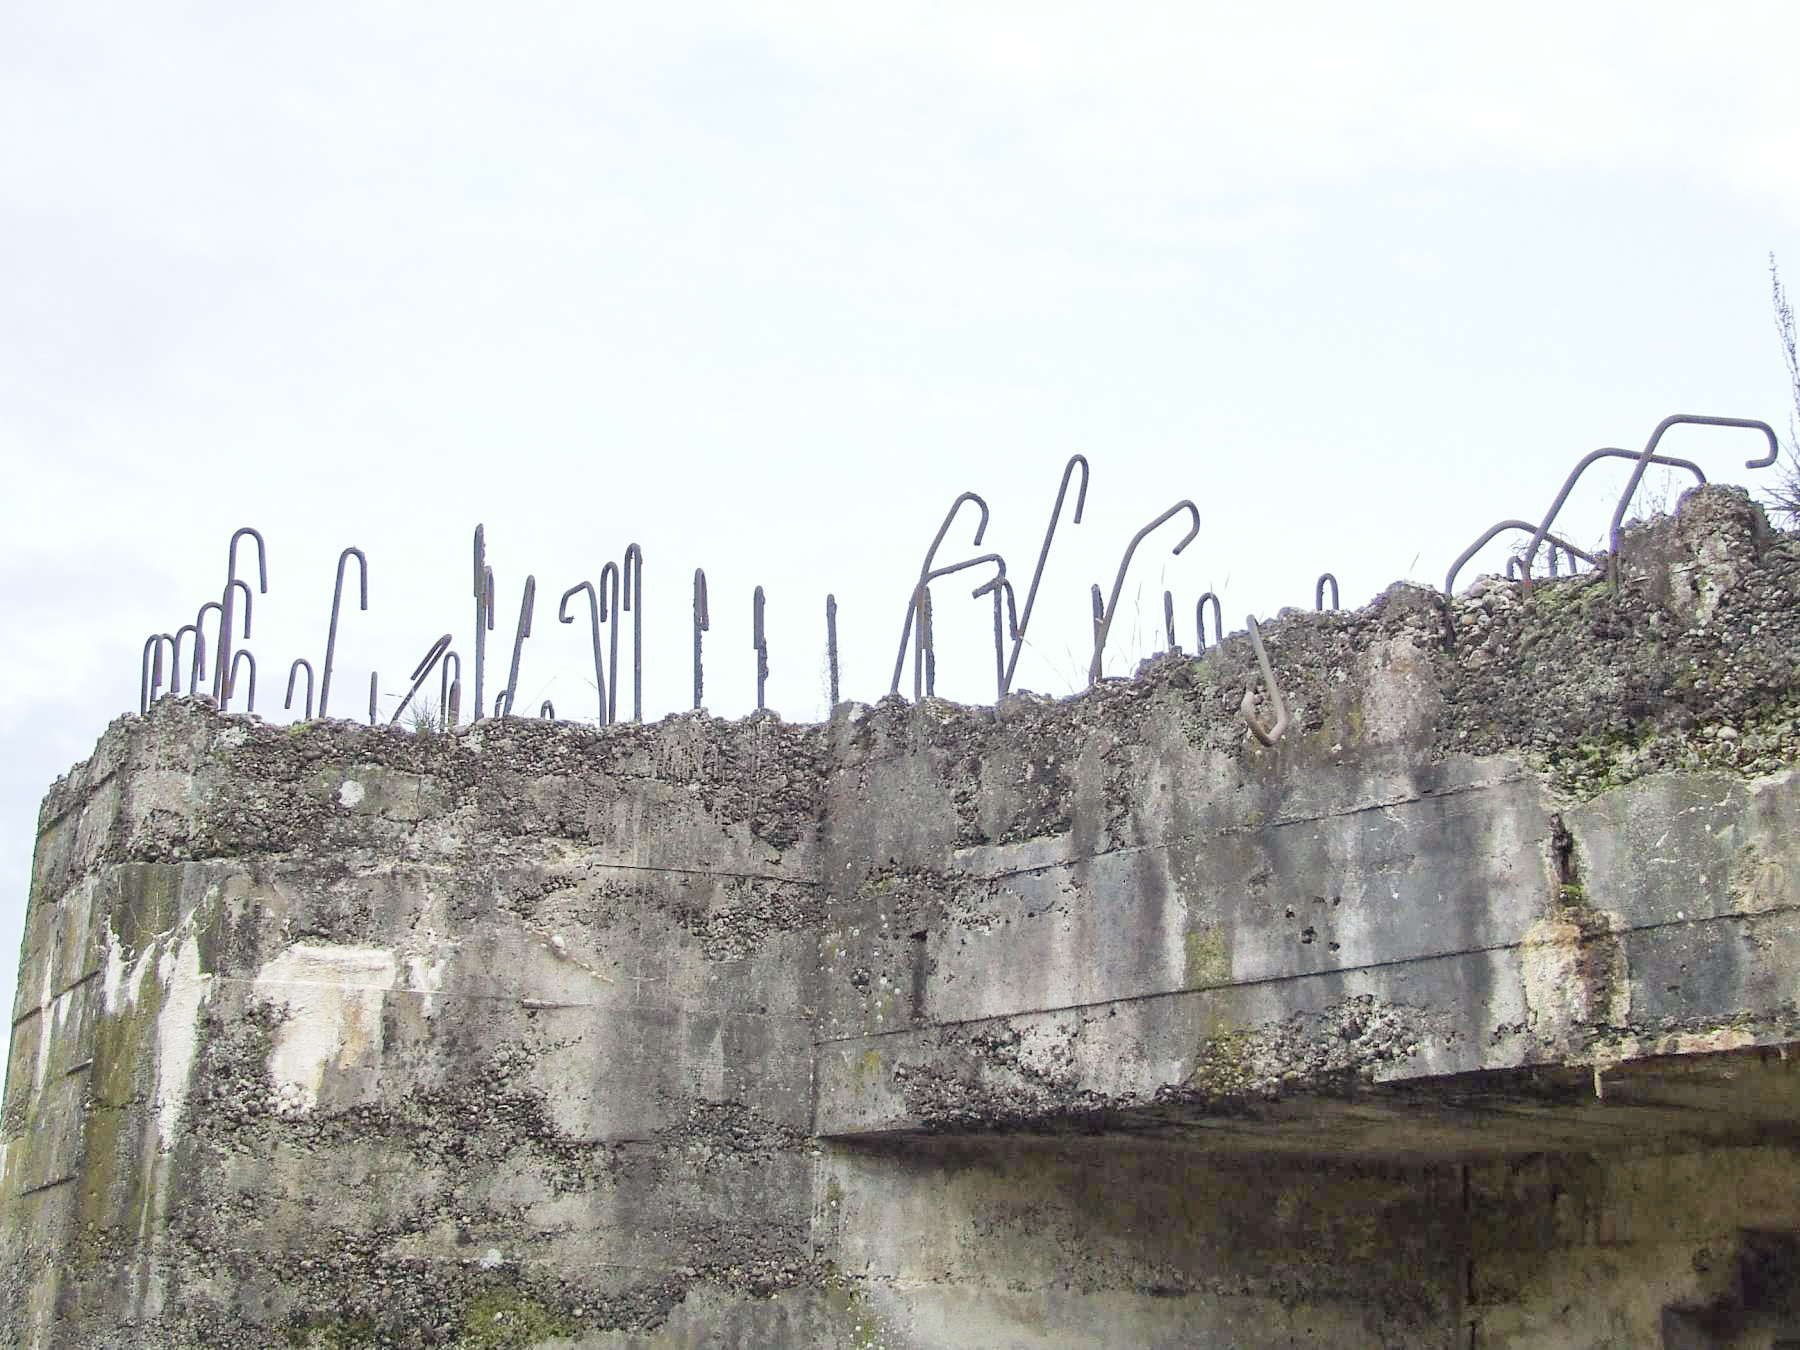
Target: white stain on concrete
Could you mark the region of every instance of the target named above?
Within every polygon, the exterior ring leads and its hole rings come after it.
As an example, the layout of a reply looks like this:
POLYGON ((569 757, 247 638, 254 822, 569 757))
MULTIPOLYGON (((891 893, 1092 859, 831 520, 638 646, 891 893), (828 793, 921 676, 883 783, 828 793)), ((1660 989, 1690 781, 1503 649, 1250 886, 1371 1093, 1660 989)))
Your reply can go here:
POLYGON ((46 1080, 52 1037, 52 1028, 49 1024, 48 1009, 52 995, 55 961, 55 956, 53 952, 46 957, 39 1003, 37 1059, 34 1070, 34 1093, 41 1091, 46 1080))
POLYGON ((109 922, 106 932, 106 951, 102 979, 103 1006, 107 1015, 115 1015, 126 1007, 136 1007, 143 980, 149 969, 157 949, 154 941, 132 961, 128 963, 125 949, 109 922))
POLYGON ((435 1013, 435 996, 442 988, 444 974, 448 964, 445 958, 432 959, 422 956, 412 956, 407 959, 408 977, 408 988, 422 995, 421 1002, 421 1014, 428 1018, 435 1013))
POLYGON ((173 1147, 199 1039, 198 1012, 210 995, 214 977, 201 971, 198 939, 191 931, 177 948, 166 949, 158 960, 158 975, 165 988, 157 1023, 157 1082, 154 1105, 162 1148, 166 1151, 173 1147))
POLYGON ((340 805, 348 809, 354 809, 364 800, 366 792, 362 783, 353 779, 347 779, 340 787, 338 795, 340 805))
MULTIPOLYGON (((392 950, 369 947, 294 944, 264 965, 254 978, 254 997, 284 1010, 286 1018, 276 1030, 268 1067, 275 1087, 271 1108, 282 1114, 303 1114, 316 1106, 327 1066, 358 1067, 378 1062, 382 1049, 382 1010, 386 993, 394 988, 400 963, 392 950)), ((422 978, 432 978, 428 966, 422 978)))

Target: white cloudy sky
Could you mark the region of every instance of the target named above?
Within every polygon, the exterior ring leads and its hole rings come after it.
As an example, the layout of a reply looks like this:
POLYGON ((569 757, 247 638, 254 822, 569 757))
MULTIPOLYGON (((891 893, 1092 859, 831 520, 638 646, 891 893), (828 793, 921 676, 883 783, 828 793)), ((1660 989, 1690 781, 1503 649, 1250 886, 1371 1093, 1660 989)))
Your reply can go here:
MULTIPOLYGON (((1089 583, 1110 581, 1130 534, 1182 497, 1199 504, 1201 536, 1178 558, 1171 526, 1144 544, 1127 582, 1109 672, 1154 649, 1166 585, 1191 649, 1194 597, 1220 590, 1230 622, 1311 601, 1313 577, 1329 567, 1357 605, 1402 576, 1437 584, 1454 553, 1496 518, 1540 515, 1572 462, 1598 445, 1635 446, 1670 411, 1788 419, 1788 393, 1770 318, 1766 255, 1774 250, 1800 284, 1800 8, 1790 4, 1415 6, 716 3, 13 5, 0 20, 0 425, 9 640, 0 647, 0 953, 17 950, 37 800, 114 717, 136 707, 140 644, 219 594, 231 530, 253 524, 269 538, 270 593, 257 599, 258 708, 280 718, 278 682, 295 655, 320 660, 335 557, 353 543, 371 558, 371 611, 343 619, 333 708, 357 713, 373 667, 390 695, 439 632, 470 650, 469 534, 485 521, 501 599, 488 688, 499 687, 526 572, 540 583, 518 706, 592 717, 586 626, 555 623, 556 597, 637 540, 646 555, 646 715, 687 706, 690 575, 704 565, 711 581, 708 706, 738 716, 754 704, 750 591, 767 587, 772 707, 797 720, 821 716, 824 594, 840 600, 846 697, 885 693, 912 573, 953 496, 978 490, 994 509, 987 541, 1028 579, 1062 463, 1079 450, 1094 463, 1085 523, 1060 528, 1017 684, 1063 694, 1084 681, 1089 583)), ((938 597, 942 693, 972 701, 992 696, 984 607, 951 585, 938 597)), ((1730 480, 1758 447, 1746 433, 1682 431, 1666 444, 1730 480)), ((1599 539, 1621 476, 1596 475, 1564 519, 1579 543, 1599 539)), ((970 552, 964 519, 942 558, 970 552)))

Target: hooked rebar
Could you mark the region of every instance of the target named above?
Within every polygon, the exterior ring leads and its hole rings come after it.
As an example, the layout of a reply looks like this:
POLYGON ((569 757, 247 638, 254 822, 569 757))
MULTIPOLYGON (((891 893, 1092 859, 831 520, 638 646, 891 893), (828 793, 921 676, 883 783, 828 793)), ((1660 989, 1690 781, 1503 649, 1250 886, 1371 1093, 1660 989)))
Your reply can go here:
POLYGON ((641 548, 634 542, 627 546, 621 566, 623 585, 622 609, 633 614, 633 722, 642 722, 642 580, 643 560, 641 548))
POLYGON ((553 702, 549 700, 544 700, 541 705, 539 716, 541 720, 555 720, 556 716, 553 702))
MULTIPOLYGON (((914 606, 918 611, 919 621, 915 628, 917 647, 915 654, 915 701, 919 698, 922 690, 924 696, 935 696, 935 654, 931 620, 930 584, 938 578, 972 567, 991 562, 997 565, 996 578, 971 592, 972 598, 979 598, 1006 578, 1006 567, 1003 557, 997 553, 988 553, 931 570, 922 578, 915 591, 914 606)), ((996 590, 996 611, 998 615, 999 598, 996 590)))
POLYGON ((440 666, 440 695, 439 706, 442 713, 445 731, 454 730, 458 722, 462 669, 459 653, 448 649, 444 654, 440 666), (456 671, 454 676, 449 672, 453 663, 456 671))
POLYGON ((230 637, 234 587, 243 585, 246 601, 243 636, 247 639, 250 635, 250 588, 238 579, 236 573, 238 544, 246 536, 253 538, 257 547, 260 593, 267 593, 266 550, 261 533, 252 527, 241 527, 231 537, 228 550, 228 574, 222 602, 221 638, 217 650, 214 686, 214 692, 221 709, 228 707, 232 669, 230 637))
POLYGON ((703 569, 696 567, 694 575, 693 613, 693 706, 696 711, 701 710, 703 699, 702 634, 709 630, 709 621, 706 578, 703 569))
POLYGON ((575 619, 566 613, 569 600, 579 592, 586 591, 590 605, 593 662, 599 702, 599 725, 607 725, 607 685, 603 668, 603 657, 600 637, 601 623, 597 593, 592 583, 583 580, 563 593, 559 607, 558 615, 560 623, 571 624, 575 619))
POLYGON ((1253 615, 1247 617, 1249 633, 1268 695, 1276 710, 1276 720, 1273 726, 1265 728, 1256 717, 1254 690, 1246 689, 1240 710, 1257 740, 1264 746, 1272 746, 1281 738, 1288 725, 1288 712, 1285 702, 1275 681, 1256 619, 1253 615))
POLYGON ((173 634, 154 634, 147 639, 143 650, 140 689, 140 714, 146 715, 159 693, 163 678, 163 644, 167 642, 171 651, 171 684, 178 680, 179 646, 173 634))
POLYGON ((606 711, 602 722, 609 724, 616 722, 617 716, 619 622, 621 611, 621 568, 611 561, 604 564, 598 580, 599 614, 601 620, 610 622, 606 711), (610 593, 608 589, 609 576, 611 581, 610 593))
POLYGON ((338 559, 328 631, 328 638, 321 672, 319 694, 319 717, 328 717, 328 704, 335 654, 335 645, 340 611, 345 569, 350 558, 355 557, 359 563, 360 597, 359 607, 363 612, 368 610, 368 565, 366 557, 359 548, 352 546, 343 550, 338 559))
POLYGON ((757 687, 756 712, 764 711, 766 683, 769 672, 765 626, 765 596, 763 586, 756 585, 753 596, 753 646, 757 655, 757 687))
MULTIPOLYGON (((972 492, 964 492, 955 499, 926 553, 919 575, 919 586, 925 584, 937 551, 964 502, 974 502, 982 513, 973 540, 974 547, 981 544, 989 520, 989 509, 984 499, 972 492)), ((897 694, 906 659, 909 640, 913 642, 916 660, 925 645, 917 641, 913 629, 916 611, 919 606, 917 588, 910 598, 906 618, 889 692, 897 694)), ((920 688, 921 679, 917 671, 915 677, 915 698, 920 688)))
POLYGON ((996 702, 1005 697, 1007 675, 1003 631, 1002 592, 1010 621, 1012 637, 1016 640, 1019 632, 1020 618, 1012 585, 1002 570, 998 575, 971 593, 975 597, 991 591, 993 595, 993 623, 996 663, 996 702))
MULTIPOLYGON (((197 626, 192 624, 183 624, 173 634, 174 648, 169 679, 169 693, 176 695, 180 695, 180 675, 181 667, 180 656, 182 635, 192 633, 194 638, 195 657, 194 661, 195 673, 204 666, 203 641, 197 626)), ((190 692, 198 691, 190 682, 190 692)))
MULTIPOLYGON (((1592 556, 1537 526, 1521 520, 1514 519, 1499 522, 1486 531, 1453 562, 1446 576, 1445 595, 1452 599, 1454 595, 1454 582, 1462 567, 1495 537, 1509 529, 1525 531, 1533 534, 1533 546, 1542 541, 1549 541, 1552 545, 1552 555, 1558 548, 1572 557, 1595 565, 1596 561, 1592 556)), ((1514 559, 1520 564, 1522 577, 1528 585, 1531 552, 1529 548, 1525 555, 1514 559)))
POLYGON ((839 669, 837 619, 837 604, 834 594, 828 593, 826 600, 827 654, 829 701, 829 708, 834 710, 839 701, 839 669))
POLYGON ((309 661, 305 657, 295 658, 290 670, 283 710, 291 710, 294 694, 295 679, 301 669, 305 670, 307 681, 305 692, 303 720, 312 719, 314 687, 314 671, 309 661))
POLYGON ((1006 665, 1002 693, 1010 689, 1053 537, 1065 499, 1068 485, 1078 464, 1081 471, 1081 482, 1072 518, 1073 525, 1081 523, 1089 477, 1089 464, 1084 455, 1074 454, 1066 464, 1052 509, 1032 579, 1016 629, 1011 653, 1006 665))
POLYGON ((1204 631, 1205 608, 1208 602, 1212 603, 1215 626, 1215 644, 1223 644, 1222 617, 1219 599, 1213 592, 1209 591, 1202 594, 1197 602, 1196 609, 1197 637, 1197 652, 1204 652, 1207 646, 1204 631))
MULTIPOLYGON (((1523 588, 1528 594, 1531 588, 1530 573, 1539 547, 1549 536, 1551 526, 1579 480, 1591 465, 1605 458, 1637 459, 1640 453, 1616 447, 1602 447, 1583 457, 1570 472, 1540 524, 1532 528, 1534 538, 1523 554, 1524 570, 1523 588)), ((1700 484, 1706 483, 1706 476, 1698 465, 1688 460, 1670 456, 1652 455, 1647 462, 1671 468, 1683 469, 1693 473, 1700 484)), ((1465 555, 1452 569, 1452 574, 1468 559, 1465 555)))
POLYGON ((254 654, 247 650, 241 649, 234 654, 232 667, 228 682, 228 688, 235 689, 238 665, 242 662, 248 662, 249 674, 249 682, 245 710, 253 713, 256 683, 256 666, 254 654))
POLYGON ((1094 654, 1090 672, 1090 685, 1099 682, 1105 642, 1116 615, 1121 591, 1128 567, 1136 548, 1147 535, 1185 509, 1193 516, 1193 527, 1172 549, 1173 554, 1178 555, 1197 537, 1200 527, 1200 517, 1197 507, 1189 500, 1184 499, 1167 510, 1134 535, 1121 561, 1109 599, 1097 618, 1094 654))
POLYGON ((204 617, 209 610, 219 616, 219 623, 222 628, 224 617, 224 606, 218 601, 209 601, 202 604, 197 611, 194 625, 195 639, 190 685, 190 694, 200 695, 202 674, 207 667, 206 652, 204 637, 204 617))
POLYGON ((1760 459, 1747 460, 1744 467, 1753 469, 1767 467, 1775 462, 1779 451, 1779 444, 1773 429, 1760 420, 1685 414, 1675 414, 1664 419, 1656 428, 1635 462, 1631 476, 1615 510, 1609 527, 1608 578, 1610 583, 1616 586, 1618 573, 1617 563, 1620 534, 1625 513, 1654 454, 1655 447, 1668 429, 1677 424, 1693 424, 1759 430, 1765 435, 1769 446, 1768 454, 1760 459))
POLYGON ((1325 612, 1324 597, 1326 583, 1330 584, 1332 601, 1330 608, 1334 611, 1340 607, 1340 599, 1338 581, 1332 573, 1324 572, 1318 579, 1315 586, 1315 612, 1325 612))

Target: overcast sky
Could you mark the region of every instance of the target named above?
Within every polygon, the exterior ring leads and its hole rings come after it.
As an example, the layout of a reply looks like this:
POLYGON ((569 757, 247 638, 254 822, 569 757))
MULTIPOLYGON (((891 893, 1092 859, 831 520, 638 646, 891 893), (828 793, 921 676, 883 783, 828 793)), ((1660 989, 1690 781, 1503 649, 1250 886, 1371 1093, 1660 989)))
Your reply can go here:
MULTIPOLYGON (((1439 586, 1451 557, 1497 518, 1541 515, 1571 464, 1599 445, 1634 447, 1671 411, 1765 418, 1785 432, 1790 402, 1769 308, 1768 253, 1800 284, 1800 8, 1791 4, 1414 6, 714 3, 473 5, 11 5, 0 19, 0 549, 13 628, 0 656, 0 986, 9 1003, 38 800, 115 717, 137 708, 140 647, 220 594, 232 530, 255 525, 268 539, 269 592, 256 605, 257 711, 276 721, 289 662, 322 657, 335 559, 350 544, 370 558, 370 611, 342 617, 332 711, 359 716, 378 668, 384 713, 438 633, 471 658, 470 533, 485 522, 499 599, 487 688, 501 687, 526 573, 539 583, 516 708, 596 716, 587 621, 556 623, 557 598, 638 541, 644 553, 645 716, 689 705, 692 570, 710 577, 707 706, 736 717, 755 706, 751 590, 768 591, 769 705, 793 721, 824 716, 824 599, 838 597, 845 697, 886 693, 912 579, 951 499, 972 489, 991 504, 990 547, 1028 582, 1064 461, 1079 451, 1093 463, 1084 523, 1059 527, 1016 686, 1065 695, 1086 683, 1090 583, 1108 588, 1130 535, 1184 497, 1198 504, 1201 534, 1178 558, 1171 524, 1139 549, 1106 653, 1111 674, 1161 646, 1161 590, 1171 588, 1186 649, 1199 592, 1221 593, 1229 626, 1312 600, 1314 577, 1330 568, 1355 606, 1403 577, 1439 586)), ((991 701, 990 611, 950 581, 937 591, 941 694, 991 701)), ((1758 441, 1744 432, 1678 431, 1665 445, 1740 483, 1758 441)), ((1597 543, 1624 475, 1595 473, 1563 519, 1577 543, 1597 543)), ((939 561, 974 552, 965 515, 939 561)))

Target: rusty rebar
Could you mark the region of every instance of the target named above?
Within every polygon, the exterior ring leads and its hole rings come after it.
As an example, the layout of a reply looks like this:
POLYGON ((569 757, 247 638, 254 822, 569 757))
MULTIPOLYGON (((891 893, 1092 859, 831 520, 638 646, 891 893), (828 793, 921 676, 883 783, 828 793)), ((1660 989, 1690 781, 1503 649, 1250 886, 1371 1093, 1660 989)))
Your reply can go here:
POLYGON ((1081 523, 1090 471, 1088 462, 1083 454, 1075 454, 1066 462, 1024 605, 1020 612, 1010 656, 1007 662, 1002 683, 1002 694, 1010 689, 1047 559, 1072 475, 1079 464, 1081 480, 1071 524, 1081 523))
POLYGON ((1115 618, 1124 580, 1135 550, 1146 536, 1185 509, 1192 514, 1193 526, 1173 549, 1173 554, 1178 555, 1197 537, 1200 527, 1200 515, 1194 503, 1184 499, 1164 512, 1134 535, 1122 558, 1110 596, 1097 619, 1094 652, 1090 673, 1090 685, 1099 682, 1105 642, 1115 618))
POLYGON ((593 584, 583 580, 563 593, 559 607, 558 617, 561 623, 571 624, 576 620, 566 612, 569 600, 579 592, 585 591, 589 600, 591 621, 592 652, 596 684, 599 702, 599 725, 607 725, 607 687, 603 666, 603 656, 601 642, 601 623, 597 593, 593 584))
POLYGON ((359 566, 359 609, 366 612, 368 608, 368 565, 366 557, 359 548, 352 546, 341 551, 337 565, 328 631, 328 638, 320 678, 319 703, 319 717, 328 717, 328 705, 335 655, 335 644, 338 627, 345 570, 350 558, 355 557, 359 566))
MULTIPOLYGON (((973 538, 973 546, 981 545, 989 519, 989 509, 984 499, 972 492, 964 492, 955 499, 928 549, 919 573, 919 586, 924 585, 931 571, 936 553, 964 502, 974 502, 982 513, 973 538)), ((917 641, 913 629, 918 602, 918 587, 910 597, 901 640, 891 683, 890 693, 898 693, 910 639, 913 643, 916 657, 925 645, 917 641)), ((915 679, 915 697, 920 687, 921 680, 916 672, 915 679)))

